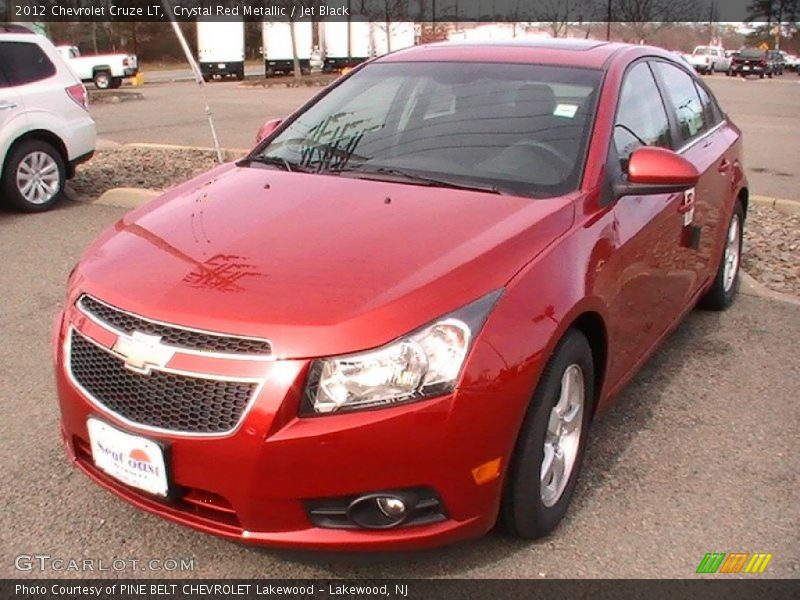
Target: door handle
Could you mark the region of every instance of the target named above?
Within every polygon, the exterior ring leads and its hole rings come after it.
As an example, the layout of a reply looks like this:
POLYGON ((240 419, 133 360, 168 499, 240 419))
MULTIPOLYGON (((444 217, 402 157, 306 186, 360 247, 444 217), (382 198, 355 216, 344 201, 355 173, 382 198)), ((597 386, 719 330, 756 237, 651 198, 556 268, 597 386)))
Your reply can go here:
POLYGON ((718 172, 722 174, 727 174, 731 167, 731 162, 725 158, 723 158, 718 167, 718 172))
POLYGON ((0 102, 0 110, 2 110, 13 109, 17 107, 17 104, 10 102, 0 102))

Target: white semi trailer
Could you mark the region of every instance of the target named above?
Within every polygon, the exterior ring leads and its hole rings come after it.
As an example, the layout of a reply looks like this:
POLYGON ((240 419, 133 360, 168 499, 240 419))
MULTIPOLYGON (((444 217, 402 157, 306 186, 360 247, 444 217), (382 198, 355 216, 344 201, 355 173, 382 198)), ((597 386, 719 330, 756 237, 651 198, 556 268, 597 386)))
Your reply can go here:
POLYGON ((204 81, 208 81, 216 76, 223 77, 232 76, 239 80, 244 79, 245 43, 245 33, 244 22, 240 20, 213 21, 209 20, 197 20, 197 31, 198 61, 204 81))
POLYGON ((355 16, 349 23, 345 21, 323 21, 320 25, 320 40, 323 51, 324 59, 323 71, 329 72, 355 66, 368 59, 374 55, 370 21, 364 20, 358 20, 355 16), (349 45, 348 42, 348 27, 349 31, 349 45))
POLYGON ((292 36, 291 28, 294 28, 296 50, 302 73, 309 73, 313 39, 312 32, 312 23, 308 21, 285 22, 265 21, 262 27, 262 42, 265 65, 265 75, 269 77, 279 73, 291 73, 294 67, 293 63, 292 36))
POLYGON ((371 24, 373 55, 378 56, 394 51, 413 46, 415 43, 415 24, 412 22, 384 22, 376 21, 371 24))

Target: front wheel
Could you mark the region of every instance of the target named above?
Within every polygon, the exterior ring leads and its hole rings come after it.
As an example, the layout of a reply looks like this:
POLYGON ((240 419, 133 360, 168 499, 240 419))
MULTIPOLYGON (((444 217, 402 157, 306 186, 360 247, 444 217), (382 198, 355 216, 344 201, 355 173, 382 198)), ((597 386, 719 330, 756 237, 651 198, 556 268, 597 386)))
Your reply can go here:
POLYGON ((575 488, 591 417, 594 398, 594 367, 591 348, 584 334, 574 329, 568 331, 559 343, 544 370, 523 422, 512 460, 502 500, 501 519, 505 528, 515 536, 531 539, 542 537, 553 531, 565 515, 575 488))
POLYGON ((705 309, 719 311, 727 309, 734 302, 739 289, 739 273, 741 261, 744 217, 744 213, 741 202, 737 199, 731 219, 728 225, 723 254, 720 261, 713 285, 699 303, 700 307, 705 309))
POLYGON ((61 197, 65 181, 66 171, 64 160, 58 150, 46 142, 35 140, 30 140, 21 143, 11 151, 0 179, 0 194, 11 207, 26 212, 42 212, 52 207, 61 197))

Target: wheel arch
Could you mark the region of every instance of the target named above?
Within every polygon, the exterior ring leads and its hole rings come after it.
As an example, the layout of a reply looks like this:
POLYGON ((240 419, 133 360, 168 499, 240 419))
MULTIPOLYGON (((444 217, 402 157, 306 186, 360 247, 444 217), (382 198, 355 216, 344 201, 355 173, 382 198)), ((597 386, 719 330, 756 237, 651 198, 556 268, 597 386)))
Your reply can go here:
POLYGON ((597 411, 606 377, 608 358, 608 334, 606 324, 600 313, 593 311, 586 311, 577 316, 566 329, 575 329, 579 331, 586 337, 591 349, 594 366, 594 391, 593 414, 597 411))
POLYGON ((14 149, 24 142, 31 140, 39 140, 50 144, 59 152, 67 170, 66 177, 70 178, 74 175, 74 171, 70 164, 67 148, 62 139, 58 135, 48 130, 40 129, 36 129, 27 132, 19 137, 10 145, 0 172, 1 173, 5 171, 6 164, 14 149))

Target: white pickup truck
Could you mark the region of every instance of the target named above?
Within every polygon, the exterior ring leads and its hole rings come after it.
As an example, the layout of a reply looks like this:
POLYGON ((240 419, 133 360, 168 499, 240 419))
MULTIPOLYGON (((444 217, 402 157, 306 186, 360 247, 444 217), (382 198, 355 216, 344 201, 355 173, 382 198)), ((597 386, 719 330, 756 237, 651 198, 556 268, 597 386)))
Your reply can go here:
POLYGON ((726 57, 724 49, 720 46, 696 46, 691 55, 687 55, 687 60, 700 74, 711 74, 714 72, 727 72, 731 64, 731 59, 726 57))
POLYGON ((79 49, 75 46, 58 46, 57 49, 78 78, 85 82, 93 81, 95 86, 99 89, 119 88, 125 78, 134 77, 138 72, 138 61, 136 56, 132 54, 103 54, 82 56, 79 49))

